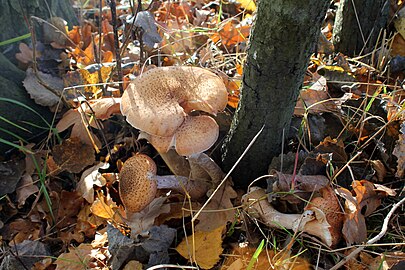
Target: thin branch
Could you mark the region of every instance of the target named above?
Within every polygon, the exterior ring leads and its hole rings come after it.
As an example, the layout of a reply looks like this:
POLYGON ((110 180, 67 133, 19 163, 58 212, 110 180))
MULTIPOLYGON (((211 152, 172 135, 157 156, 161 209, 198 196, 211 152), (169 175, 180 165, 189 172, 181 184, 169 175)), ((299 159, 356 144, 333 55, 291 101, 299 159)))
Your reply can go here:
MULTIPOLYGON (((122 81, 123 79, 121 64, 121 59, 119 43, 117 19, 116 6, 116 1, 114 0, 110 0, 110 6, 112 17, 112 22, 114 37, 114 42, 116 61, 116 66, 118 78, 118 81, 122 81)), ((119 90, 121 95, 122 95, 124 91, 123 89, 123 85, 119 83, 119 90)))

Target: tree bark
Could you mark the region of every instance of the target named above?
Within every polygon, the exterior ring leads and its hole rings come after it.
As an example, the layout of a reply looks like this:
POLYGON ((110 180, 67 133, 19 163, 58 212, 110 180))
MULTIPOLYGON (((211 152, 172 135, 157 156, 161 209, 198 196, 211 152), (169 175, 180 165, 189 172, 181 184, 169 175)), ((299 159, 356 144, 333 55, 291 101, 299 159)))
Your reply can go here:
MULTIPOLYGON (((29 17, 35 16, 45 20, 49 19, 50 17, 57 16, 67 21, 69 26, 78 25, 78 20, 74 11, 70 0, 0 0, 0 41, 2 41, 17 37, 30 33, 28 26, 28 23, 32 24, 38 28, 36 29, 41 29, 41 25, 36 21, 31 21, 29 17)), ((0 48, 6 57, 13 62, 14 55, 18 50, 18 43, 13 44, 0 48)))
MULTIPOLYGON (((70 26, 79 24, 76 16, 69 0, 0 0, 0 41, 3 41, 30 33, 28 25, 32 23, 39 30, 43 27, 36 21, 29 20, 32 15, 40 18, 46 20, 52 16, 58 16, 66 20, 70 26)), ((19 42, 0 47, 0 97, 14 100, 24 104, 39 113, 50 123, 53 115, 48 108, 39 106, 31 99, 23 86, 22 82, 25 77, 25 72, 16 67, 15 53, 19 51, 19 42)), ((7 120, 0 120, 0 138, 4 140, 18 144, 19 137, 20 138, 29 140, 34 137, 42 137, 37 135, 40 133, 45 137, 48 133, 27 123, 32 123, 46 128, 46 124, 39 117, 23 107, 9 102, 0 101, 0 116, 7 120), (25 131, 7 122, 8 121, 25 128, 25 131)), ((0 142, 0 156, 13 147, 0 142)), ((41 40, 40 30, 37 32, 37 40, 41 40)))
POLYGON ((389 1, 383 0, 344 0, 340 2, 336 15, 333 36, 333 42, 335 47, 335 51, 340 52, 346 55, 353 56, 367 53, 373 50, 375 46, 381 30, 385 28, 387 22, 389 10, 389 1))
POLYGON ((232 174, 234 182, 239 186, 245 187, 256 178, 267 173, 267 168, 272 158, 281 152, 282 135, 284 130, 287 135, 296 101, 311 54, 318 39, 322 21, 326 13, 329 1, 306 0, 298 3, 292 0, 261 0, 258 5, 257 15, 250 39, 247 58, 244 68, 243 81, 239 106, 236 110, 230 130, 222 148, 222 157, 224 170, 229 170, 258 131, 264 126, 263 132, 232 174))

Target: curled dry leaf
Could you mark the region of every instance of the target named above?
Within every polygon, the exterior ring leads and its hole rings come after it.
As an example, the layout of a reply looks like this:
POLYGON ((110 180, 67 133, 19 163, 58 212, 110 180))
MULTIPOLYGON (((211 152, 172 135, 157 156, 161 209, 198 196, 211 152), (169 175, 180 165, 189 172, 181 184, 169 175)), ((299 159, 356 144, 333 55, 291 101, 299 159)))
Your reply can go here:
MULTIPOLYGON (((329 185, 329 180, 326 176, 322 175, 304 175, 296 174, 295 177, 294 194, 288 194, 280 197, 281 200, 285 200, 292 204, 299 204, 307 200, 312 196, 313 192, 319 191, 320 189, 325 187, 329 185)), ((288 174, 284 174, 273 169, 270 173, 273 184, 272 187, 272 191, 275 193, 279 192, 284 193, 291 191, 293 175, 288 174)))
POLYGON ((101 187, 105 185, 107 181, 106 180, 98 170, 101 168, 105 169, 109 167, 109 165, 105 163, 100 162, 100 163, 96 165, 89 168, 83 172, 79 182, 77 185, 77 190, 87 202, 92 203, 93 203, 94 199, 94 190, 93 186, 95 185, 99 187, 101 187))
POLYGON ((352 182, 353 191, 351 192, 343 187, 336 190, 338 194, 345 199, 345 217, 342 231, 345 239, 348 245, 363 243, 367 238, 367 230, 365 218, 370 215, 380 206, 382 198, 390 194, 394 194, 391 189, 385 190, 380 187, 382 186, 375 187, 374 184, 366 180, 352 182))
POLYGON ((26 73, 26 77, 23 82, 25 88, 29 94, 32 99, 38 104, 44 106, 54 106, 60 101, 60 97, 62 93, 63 87, 63 82, 61 78, 37 71, 37 75, 32 68, 28 68, 26 73))

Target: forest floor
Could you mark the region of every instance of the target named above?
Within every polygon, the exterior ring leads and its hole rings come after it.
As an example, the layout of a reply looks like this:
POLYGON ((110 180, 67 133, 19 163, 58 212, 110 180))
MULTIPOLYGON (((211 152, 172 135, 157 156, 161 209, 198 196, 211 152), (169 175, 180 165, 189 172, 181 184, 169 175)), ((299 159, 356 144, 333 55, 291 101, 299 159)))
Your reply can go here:
POLYGON ((46 25, 44 35, 33 45, 22 43, 16 58, 26 73, 24 87, 37 104, 48 107, 55 115, 53 123, 34 123, 46 127, 48 136, 40 142, 29 143, 24 140, 8 142, 16 148, 1 159, 0 175, 8 186, 0 188, 1 269, 218 269, 227 270, 262 269, 405 269, 404 200, 405 152, 404 74, 405 58, 405 9, 402 1, 391 1, 389 26, 373 52, 356 57, 350 57, 334 50, 331 40, 338 1, 333 1, 323 24, 317 51, 311 57, 282 154, 269 162, 268 174, 253 181, 248 190, 233 186, 232 178, 220 168, 220 149, 238 105, 244 65, 257 2, 249 0, 221 1, 155 1, 138 9, 131 5, 132 1, 122 1, 114 8, 102 1, 73 1, 82 23, 67 30, 63 25, 63 18, 53 17, 46 25), (184 91, 189 83, 191 91, 205 91, 205 84, 219 84, 214 99, 223 105, 212 105, 202 92, 162 92, 163 86, 176 84, 184 91), (175 130, 165 137, 161 131, 171 128, 177 116, 160 120, 166 107, 185 109, 175 130), (178 98, 176 103, 149 105, 156 112, 149 117, 144 103, 171 96, 178 98), (203 69, 161 68, 170 66, 193 66, 203 69), (182 149, 187 140, 191 140, 190 151, 182 149), (194 151, 200 141, 203 146, 197 155, 194 151), (200 74, 203 79, 196 82, 194 74, 200 74), (174 141, 177 154, 173 149, 166 153, 174 141), (225 101, 220 101, 221 93, 225 93, 225 101), (197 126, 198 121, 208 126, 197 126), (210 140, 210 127, 214 135, 210 140))

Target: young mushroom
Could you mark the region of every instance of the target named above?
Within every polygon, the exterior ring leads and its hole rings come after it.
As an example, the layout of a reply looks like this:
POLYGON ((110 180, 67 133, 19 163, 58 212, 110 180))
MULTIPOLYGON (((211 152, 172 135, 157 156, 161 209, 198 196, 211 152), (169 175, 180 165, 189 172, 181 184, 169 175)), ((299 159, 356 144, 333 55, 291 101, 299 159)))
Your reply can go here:
POLYGON ((121 200, 126 210, 127 211, 132 213, 139 212, 152 202, 156 195, 158 189, 169 189, 184 193, 188 193, 192 198, 198 198, 204 196, 209 187, 206 183, 199 181, 191 181, 186 177, 170 175, 164 176, 158 176, 156 165, 150 157, 139 153, 125 161, 119 175, 120 182, 119 185, 119 192, 121 200))
POLYGON ((258 187, 253 187, 247 194, 243 196, 242 201, 248 208, 249 213, 256 215, 268 226, 274 228, 281 228, 290 229, 296 232, 301 231, 320 238, 326 245, 333 247, 337 245, 341 238, 341 230, 343 222, 343 218, 337 198, 332 189, 328 187, 321 189, 322 197, 318 197, 311 200, 305 210, 302 214, 288 214, 282 213, 273 208, 267 199, 267 195, 264 190, 258 187))
POLYGON ((207 173, 214 182, 218 182, 223 174, 214 161, 202 153, 213 145, 218 138, 219 128, 214 119, 207 115, 201 115, 193 116, 188 114, 193 111, 202 111, 213 115, 225 109, 227 102, 227 91, 222 79, 206 69, 195 67, 162 67, 149 70, 130 83, 121 100, 121 111, 130 124, 141 131, 140 138, 145 138, 155 147, 170 169, 177 175, 189 176, 188 173, 191 169, 192 178, 203 178, 207 173), (173 147, 179 155, 188 157, 190 164, 176 170, 178 160, 175 156, 166 154, 173 147))

